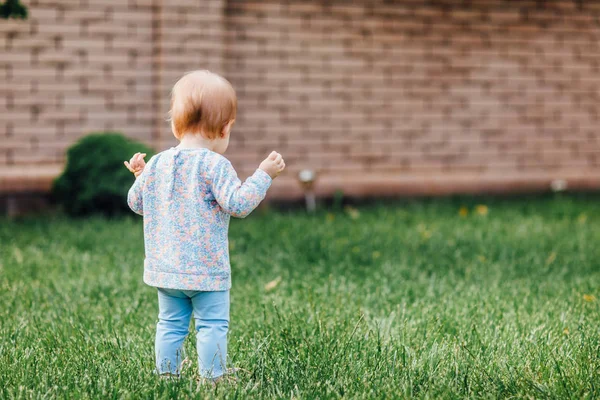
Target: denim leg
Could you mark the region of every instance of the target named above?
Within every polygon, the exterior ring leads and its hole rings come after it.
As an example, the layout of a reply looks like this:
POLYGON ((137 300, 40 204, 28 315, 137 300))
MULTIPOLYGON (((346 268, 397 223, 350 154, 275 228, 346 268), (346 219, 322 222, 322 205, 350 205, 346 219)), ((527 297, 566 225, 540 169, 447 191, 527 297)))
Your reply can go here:
POLYGON ((183 343, 189 331, 189 324, 192 311, 192 303, 190 298, 180 291, 176 290, 158 288, 159 312, 157 325, 155 346, 156 360, 156 367, 159 374, 169 373, 174 374, 179 374, 181 362, 184 360, 183 347, 183 343))
POLYGON ((216 378, 222 375, 226 372, 227 349, 227 337, 229 321, 229 310, 230 306, 229 297, 229 291, 214 291, 212 292, 199 292, 192 297, 192 300, 194 313, 200 374, 206 378, 216 378))

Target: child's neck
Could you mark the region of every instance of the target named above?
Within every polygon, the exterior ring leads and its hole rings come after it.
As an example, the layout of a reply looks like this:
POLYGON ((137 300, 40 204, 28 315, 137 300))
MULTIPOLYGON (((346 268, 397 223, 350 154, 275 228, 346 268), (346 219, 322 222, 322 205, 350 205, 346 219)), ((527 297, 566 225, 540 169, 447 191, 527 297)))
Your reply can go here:
POLYGON ((184 135, 180 141, 180 144, 176 147, 187 149, 204 148, 213 151, 215 151, 217 144, 215 140, 211 140, 204 138, 202 135, 188 134, 184 135))

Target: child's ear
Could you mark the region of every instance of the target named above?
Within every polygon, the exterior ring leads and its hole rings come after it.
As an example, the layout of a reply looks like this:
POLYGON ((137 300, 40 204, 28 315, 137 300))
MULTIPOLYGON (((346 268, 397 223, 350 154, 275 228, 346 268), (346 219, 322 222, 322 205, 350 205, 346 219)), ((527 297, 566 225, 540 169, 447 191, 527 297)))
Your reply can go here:
POLYGON ((231 120, 224 126, 220 134, 221 138, 225 138, 229 136, 231 129, 235 121, 236 120, 231 120))

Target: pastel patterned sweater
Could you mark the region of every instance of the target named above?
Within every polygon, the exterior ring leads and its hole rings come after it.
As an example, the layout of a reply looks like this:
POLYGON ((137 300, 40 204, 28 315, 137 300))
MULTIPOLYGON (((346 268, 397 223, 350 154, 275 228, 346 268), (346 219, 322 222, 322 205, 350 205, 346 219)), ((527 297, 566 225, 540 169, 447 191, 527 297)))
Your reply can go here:
POLYGON ((228 245, 228 231, 230 216, 243 218, 252 212, 264 198, 272 180, 267 173, 259 169, 243 183, 239 179, 231 163, 224 157, 207 149, 184 149, 172 148, 156 155, 149 160, 142 174, 138 177, 128 193, 128 204, 133 211, 143 216, 145 248, 144 283, 156 287, 185 290, 218 291, 231 289, 231 276, 228 245))

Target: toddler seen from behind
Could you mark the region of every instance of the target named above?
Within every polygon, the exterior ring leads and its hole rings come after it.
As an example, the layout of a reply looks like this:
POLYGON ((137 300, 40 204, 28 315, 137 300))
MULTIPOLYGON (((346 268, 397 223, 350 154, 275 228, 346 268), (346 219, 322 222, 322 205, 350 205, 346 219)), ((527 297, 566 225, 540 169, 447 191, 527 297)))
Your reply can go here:
POLYGON ((237 102, 235 91, 227 80, 209 71, 194 71, 185 75, 174 85, 171 96, 171 128, 180 144, 154 156, 145 165, 144 154, 137 153, 125 165, 137 177, 128 194, 128 204, 133 211, 143 216, 145 249, 144 282, 157 288, 159 309, 155 346, 157 372, 162 375, 179 375, 183 359, 182 346, 187 335, 191 315, 195 320, 196 341, 200 376, 215 380, 227 373, 227 336, 229 321, 229 291, 231 287, 231 275, 228 245, 228 231, 230 216, 243 218, 252 212, 264 198, 273 180, 286 166, 280 154, 273 152, 245 182, 240 181, 231 163, 222 155, 228 147, 231 129, 235 121, 237 102))

